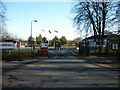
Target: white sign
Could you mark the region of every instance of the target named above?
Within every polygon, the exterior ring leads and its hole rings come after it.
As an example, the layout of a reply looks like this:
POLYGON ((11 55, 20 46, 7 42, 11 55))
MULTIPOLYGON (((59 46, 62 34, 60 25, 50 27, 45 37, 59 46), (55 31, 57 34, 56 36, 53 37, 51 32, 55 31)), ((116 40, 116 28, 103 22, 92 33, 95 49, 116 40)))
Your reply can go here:
POLYGON ((48 47, 48 43, 41 43, 41 47, 48 47))
POLYGON ((0 42, 0 49, 13 49, 14 45, 13 42, 0 42))

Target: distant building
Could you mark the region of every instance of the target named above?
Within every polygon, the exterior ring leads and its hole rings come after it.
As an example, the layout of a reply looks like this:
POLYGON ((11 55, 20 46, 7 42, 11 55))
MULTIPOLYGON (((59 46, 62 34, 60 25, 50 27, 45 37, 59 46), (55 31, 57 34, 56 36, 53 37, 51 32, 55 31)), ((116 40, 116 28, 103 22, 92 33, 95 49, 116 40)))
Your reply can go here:
POLYGON ((28 41, 20 41, 21 45, 22 46, 23 46, 27 47, 29 43, 28 41))

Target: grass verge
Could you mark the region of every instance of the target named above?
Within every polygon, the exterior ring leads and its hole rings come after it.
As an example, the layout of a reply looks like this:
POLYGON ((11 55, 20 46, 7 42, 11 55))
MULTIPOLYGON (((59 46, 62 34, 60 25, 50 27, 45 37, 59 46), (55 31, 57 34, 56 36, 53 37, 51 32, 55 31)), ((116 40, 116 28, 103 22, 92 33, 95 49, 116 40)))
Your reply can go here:
POLYGON ((5 61, 16 61, 29 60, 38 59, 43 57, 46 55, 42 55, 38 52, 25 51, 19 50, 2 50, 2 60, 5 61))

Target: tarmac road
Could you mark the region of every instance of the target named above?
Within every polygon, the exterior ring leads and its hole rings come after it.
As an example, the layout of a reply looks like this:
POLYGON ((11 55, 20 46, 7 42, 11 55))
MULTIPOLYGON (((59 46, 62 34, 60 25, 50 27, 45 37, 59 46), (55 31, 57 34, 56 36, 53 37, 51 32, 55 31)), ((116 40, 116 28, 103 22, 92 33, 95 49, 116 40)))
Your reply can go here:
POLYGON ((37 59, 32 61, 31 63, 29 62, 22 64, 20 63, 22 62, 3 62, 3 67, 2 80, 3 78, 2 84, 3 82, 2 87, 5 88, 118 88, 118 71, 116 71, 102 67, 92 64, 88 62, 84 59, 77 58, 68 48, 68 50, 62 49, 63 50, 58 50, 50 49, 49 52, 49 58, 43 59, 37 59), (11 70, 7 70, 11 67, 12 68, 11 70), (6 70, 8 71, 4 72, 6 70))

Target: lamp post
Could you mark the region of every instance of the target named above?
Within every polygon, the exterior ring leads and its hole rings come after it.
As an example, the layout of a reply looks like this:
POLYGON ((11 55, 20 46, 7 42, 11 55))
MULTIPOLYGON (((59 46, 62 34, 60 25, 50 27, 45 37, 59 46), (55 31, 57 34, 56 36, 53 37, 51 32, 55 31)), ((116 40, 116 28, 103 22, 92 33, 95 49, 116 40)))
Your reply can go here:
POLYGON ((31 23, 31 53, 32 51, 32 46, 33 48, 32 43, 32 24, 33 22, 37 22, 37 20, 32 20, 31 23))

